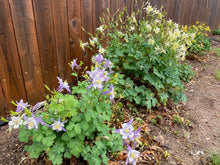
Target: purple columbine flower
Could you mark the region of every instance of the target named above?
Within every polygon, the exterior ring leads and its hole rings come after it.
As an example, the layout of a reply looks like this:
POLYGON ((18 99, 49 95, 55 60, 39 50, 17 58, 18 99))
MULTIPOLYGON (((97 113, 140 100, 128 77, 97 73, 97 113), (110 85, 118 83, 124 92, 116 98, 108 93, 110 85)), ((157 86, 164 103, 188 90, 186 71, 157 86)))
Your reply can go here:
POLYGON ((44 106, 45 103, 46 105, 46 101, 41 101, 43 102, 39 102, 35 104, 32 108, 32 112, 35 112, 44 106))
POLYGON ((140 152, 133 149, 127 144, 128 148, 127 150, 128 152, 128 156, 126 161, 126 165, 129 163, 134 164, 132 165, 136 165, 136 161, 138 161, 136 159, 140 156, 140 152))
POLYGON ((140 126, 135 132, 134 130, 134 138, 138 138, 140 136, 140 132, 141 128, 140 126))
POLYGON ((64 81, 59 77, 57 77, 57 78, 59 82, 58 83, 60 84, 58 88, 57 89, 58 92, 61 92, 63 90, 61 89, 66 89, 67 91, 71 93, 70 87, 69 86, 67 82, 67 81, 62 82, 64 81))
POLYGON ((90 78, 91 84, 88 88, 88 89, 92 87, 96 88, 94 89, 99 88, 97 89, 102 90, 103 86, 102 82, 105 81, 107 81, 109 78, 107 72, 103 70, 97 69, 91 72, 89 71, 87 71, 87 75, 88 73, 90 78))
POLYGON ((74 59, 71 63, 71 65, 72 71, 75 66, 79 69, 82 68, 76 63, 77 59, 78 58, 74 59))
POLYGON ((134 131, 133 133, 134 127, 133 129, 132 123, 133 119, 132 119, 127 123, 122 124, 122 128, 120 129, 116 129, 115 132, 121 134, 123 139, 123 146, 126 139, 130 139, 130 140, 134 141, 134 131))
POLYGON ((111 71, 112 65, 112 64, 109 58, 105 63, 104 68, 109 68, 111 71))
POLYGON ((62 131, 60 130, 66 131, 64 128, 64 123, 68 122, 67 121, 61 122, 60 119, 60 115, 58 120, 59 121, 57 121, 53 119, 51 119, 54 123, 53 124, 48 126, 48 127, 52 127, 52 129, 58 131, 56 132, 62 131))
POLYGON ((27 126, 24 128, 29 129, 33 129, 33 127, 36 131, 38 128, 38 123, 40 123, 42 125, 46 125, 45 121, 44 123, 43 120, 42 121, 41 117, 36 117, 35 119, 35 115, 32 114, 32 117, 29 118, 24 115, 23 117, 25 121, 24 122, 23 124, 27 126))
POLYGON ((103 58, 104 57, 100 54, 99 54, 94 57, 94 58, 96 62, 100 65, 102 62, 103 61, 107 59, 103 58))
POLYGON ((28 103, 24 103, 23 100, 22 98, 18 103, 16 100, 17 106, 16 112, 21 112, 26 108, 30 106, 28 103))
POLYGON ((111 101, 111 103, 112 103, 116 93, 114 90, 114 86, 112 85, 111 85, 109 90, 103 93, 103 95, 109 95, 109 97, 111 101))

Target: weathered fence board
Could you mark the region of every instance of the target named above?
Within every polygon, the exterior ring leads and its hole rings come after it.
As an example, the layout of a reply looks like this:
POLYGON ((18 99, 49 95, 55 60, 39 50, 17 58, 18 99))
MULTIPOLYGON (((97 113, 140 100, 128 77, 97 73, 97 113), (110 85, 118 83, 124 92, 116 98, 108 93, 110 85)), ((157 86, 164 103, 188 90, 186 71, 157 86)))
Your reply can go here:
POLYGON ((68 64, 71 60, 70 56, 69 37, 69 33, 67 19, 67 8, 66 4, 67 4, 66 0, 51 0, 52 4, 53 19, 55 32, 56 40, 56 48, 58 64, 58 71, 59 71, 58 75, 63 79, 71 80, 71 75, 70 77, 71 71, 71 69, 68 64))
POLYGON ((68 19, 68 28, 69 30, 70 46, 71 60, 77 58, 78 58, 77 62, 82 61, 83 59, 82 54, 82 50, 80 47, 80 40, 82 40, 82 32, 81 25, 82 27, 81 18, 81 2, 78 0, 69 0, 67 1, 68 19))
POLYGON ((7 116, 7 112, 5 104, 5 98, 3 94, 3 89, 0 81, 0 116, 7 116))
POLYGON ((33 13, 32 2, 31 0, 9 0, 10 5, 11 9, 13 23, 14 25, 14 29, 16 37, 17 45, 20 58, 21 65, 23 73, 23 77, 25 82, 25 86, 27 94, 27 97, 30 102, 35 102, 41 99, 44 94, 45 91, 43 81, 42 71, 39 54, 37 39, 35 26, 35 22, 33 13))
POLYGON ((38 41, 39 51, 43 76, 44 83, 52 89, 55 88, 55 84, 57 84, 57 80, 56 78, 58 74, 57 58, 56 49, 56 40, 54 30, 53 21, 53 17, 51 7, 51 2, 50 0, 42 1, 37 0, 33 0, 34 13, 36 24, 37 35, 38 41))
MULTIPOLYGON (((7 106, 7 109, 11 109, 13 107, 10 103, 11 99, 18 100, 22 98, 26 101, 26 96, 24 84, 21 67, 20 66, 20 62, 17 50, 13 27, 11 17, 11 15, 8 2, 7 0, 3 0, 1 1, 0 2, 0 80, 2 89, 0 89, 0 92, 4 92, 4 100, 8 100, 4 106, 8 105, 7 106)), ((0 109, 0 116, 4 114, 4 116, 6 111, 1 111, 0 109)), ((3 97, 3 94, 1 94, 1 97, 3 97)), ((0 105, 1 108, 3 106, 1 105, 0 105)))
MULTIPOLYGON (((88 48, 83 51, 80 47, 80 41, 88 42, 89 35, 80 28, 83 27, 88 33, 94 33, 100 24, 99 18, 103 13, 107 14, 107 8, 109 8, 110 13, 114 14, 118 9, 122 10, 125 6, 128 12, 137 11, 141 4, 147 0, 138 0, 136 5, 135 0, 1 0, 0 3, 0 90, 0 115, 6 115, 6 108, 8 112, 11 107, 10 100, 19 100, 22 98, 27 101, 32 103, 42 99, 45 94, 44 84, 46 84, 51 88, 57 87, 57 75, 71 83, 72 79, 70 75, 72 69, 67 65, 73 58, 78 58, 78 62, 83 60, 84 66, 91 64, 91 57, 93 53, 88 48)), ((149 0, 152 5, 156 5, 158 9, 163 5, 163 11, 167 11, 166 19, 170 18, 183 25, 190 25, 194 24, 198 21, 210 26, 212 30, 216 28, 220 25, 220 0, 149 0)), ((143 13, 139 18, 144 15, 143 13)))
MULTIPOLYGON (((90 33, 92 33, 93 27, 92 29, 93 25, 93 14, 92 7, 93 5, 92 0, 82 0, 81 3, 82 22, 82 26, 87 32, 84 32, 83 30, 82 35, 82 41, 84 42, 88 42, 89 38, 89 35, 86 33, 88 32, 90 33)), ((83 62, 86 66, 90 66, 91 62, 92 51, 86 48, 85 47, 85 51, 83 51, 83 62)))

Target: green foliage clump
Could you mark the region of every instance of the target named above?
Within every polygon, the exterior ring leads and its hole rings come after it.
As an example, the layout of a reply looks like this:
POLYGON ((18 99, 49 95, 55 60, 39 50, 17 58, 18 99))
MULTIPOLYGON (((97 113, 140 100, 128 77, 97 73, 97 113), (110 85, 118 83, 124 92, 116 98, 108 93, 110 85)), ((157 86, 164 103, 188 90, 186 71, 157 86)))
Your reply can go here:
POLYGON ((181 100, 185 101, 186 98, 183 92, 184 88, 182 80, 186 81, 192 77, 193 73, 190 66, 181 62, 185 59, 185 55, 192 44, 192 40, 196 37, 196 33, 188 32, 184 32, 183 27, 175 23, 171 20, 167 21, 164 18, 165 13, 163 13, 149 4, 145 4, 139 11, 130 15, 126 11, 126 10, 120 13, 116 13, 117 17, 107 15, 101 20, 102 24, 97 30, 96 35, 91 35, 89 48, 98 48, 99 53, 105 52, 106 57, 110 59, 115 65, 113 70, 118 73, 118 79, 117 83, 118 92, 123 97, 131 102, 135 102, 136 105, 146 106, 149 109, 160 104, 166 104, 169 99, 171 99, 175 102, 181 100))
POLYGON ((213 30, 213 35, 220 35, 220 30, 216 29, 217 30, 213 30))
POLYGON ((220 35, 220 27, 219 25, 218 29, 213 30, 213 35, 220 35))

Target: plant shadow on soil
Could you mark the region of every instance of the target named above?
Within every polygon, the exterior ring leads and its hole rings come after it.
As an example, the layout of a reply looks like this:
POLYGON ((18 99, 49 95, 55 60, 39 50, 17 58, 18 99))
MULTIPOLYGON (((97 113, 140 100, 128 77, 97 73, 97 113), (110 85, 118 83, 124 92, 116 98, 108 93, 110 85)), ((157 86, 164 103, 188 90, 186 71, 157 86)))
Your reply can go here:
MULTIPOLYGON (((133 117, 141 118, 141 123, 142 129, 140 141, 145 144, 144 147, 140 148, 141 154, 137 164, 160 164, 165 165, 176 164, 189 165, 210 164, 210 153, 220 153, 220 81, 215 76, 215 71, 220 69, 220 58, 216 56, 211 52, 206 55, 189 60, 197 74, 189 83, 185 84, 188 101, 177 105, 169 104, 161 108, 157 111, 152 111, 152 113, 146 113, 146 110, 138 109, 138 113, 133 117)), ((41 159, 35 160, 29 159, 24 151, 24 143, 20 143, 17 136, 18 134, 18 130, 14 130, 10 133, 7 125, 0 127, 0 144, 1 148, 0 153, 0 165, 15 165, 22 164, 26 165, 33 164, 42 165, 47 164, 51 164, 45 156, 43 155, 41 159)), ((116 165, 125 164, 125 155, 116 159, 109 155, 111 162, 108 164, 116 165)), ((71 162, 66 160, 63 164, 78 164, 80 165, 87 164, 77 159, 72 159, 71 162)))

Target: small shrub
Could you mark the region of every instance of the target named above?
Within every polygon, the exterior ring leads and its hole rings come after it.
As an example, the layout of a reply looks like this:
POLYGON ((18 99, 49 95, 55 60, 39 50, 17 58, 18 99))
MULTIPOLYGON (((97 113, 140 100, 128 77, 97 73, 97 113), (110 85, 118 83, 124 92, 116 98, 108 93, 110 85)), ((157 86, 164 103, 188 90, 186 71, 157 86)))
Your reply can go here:
POLYGON ((85 44, 86 45, 93 50, 98 47, 97 51, 100 53, 105 53, 106 57, 110 59, 115 65, 113 69, 118 75, 118 80, 116 86, 121 96, 137 105, 145 106, 150 109, 161 104, 166 104, 169 98, 176 102, 180 100, 186 101, 186 98, 183 92, 184 88, 181 80, 187 81, 193 74, 191 67, 186 64, 182 64, 186 54, 191 45, 193 40, 196 36, 196 32, 184 32, 183 27, 175 23, 171 20, 167 21, 164 18, 165 13, 162 13, 161 9, 159 10, 149 4, 145 4, 137 13, 127 14, 126 8, 124 12, 118 13, 118 17, 116 18, 110 15, 110 14, 101 19, 102 25, 97 29, 97 33, 91 36, 89 45, 85 44), (136 18, 141 15, 146 15, 138 20, 136 18))

